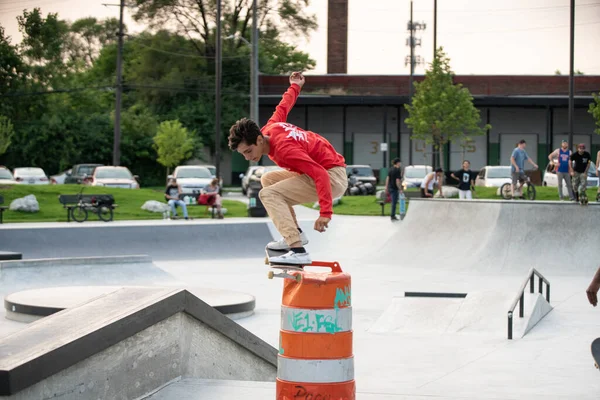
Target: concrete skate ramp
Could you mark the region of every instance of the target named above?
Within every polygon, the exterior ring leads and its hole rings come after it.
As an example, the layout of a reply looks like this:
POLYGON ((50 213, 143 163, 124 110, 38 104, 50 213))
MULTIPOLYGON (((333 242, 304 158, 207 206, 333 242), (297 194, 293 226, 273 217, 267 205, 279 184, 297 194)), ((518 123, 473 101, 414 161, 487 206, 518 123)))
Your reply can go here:
POLYGON ((154 265, 148 256, 139 255, 137 256, 69 258, 11 261, 0 262, 0 297, 19 291, 45 287, 101 285, 128 285, 132 286, 141 285, 149 286, 154 285, 176 285, 181 283, 172 276, 154 265))
POLYGON ((187 291, 177 288, 125 288, 109 293, 81 306, 65 310, 31 324, 24 329, 0 340, 0 395, 14 400, 57 398, 64 400, 110 398, 139 398, 155 391, 178 378, 225 379, 256 381, 274 381, 276 376, 277 350, 187 291))
POLYGON ((192 224, 178 224, 143 226, 110 225, 89 227, 75 225, 68 227, 42 228, 13 228, 0 231, 0 249, 23 253, 23 259, 67 257, 101 256, 146 254, 156 260, 217 259, 236 257, 262 257, 264 253, 264 246, 272 237, 265 223, 243 223, 192 224))
POLYGON ((433 263, 439 268, 491 272, 526 273, 532 266, 552 275, 588 274, 597 268, 600 251, 596 234, 600 217, 600 207, 595 203, 584 207, 577 204, 565 202, 432 200, 412 199, 406 218, 397 224, 397 233, 383 244, 370 260, 379 263, 397 262, 400 253, 402 265, 426 269, 433 263))

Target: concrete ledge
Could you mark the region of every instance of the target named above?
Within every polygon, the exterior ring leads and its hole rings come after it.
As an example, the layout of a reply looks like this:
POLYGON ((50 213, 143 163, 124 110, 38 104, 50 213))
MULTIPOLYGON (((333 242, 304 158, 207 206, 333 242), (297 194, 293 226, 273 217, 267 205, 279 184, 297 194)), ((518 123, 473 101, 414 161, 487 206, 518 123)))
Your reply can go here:
POLYGON ((13 252, 7 251, 0 251, 0 261, 11 260, 21 260, 22 258, 22 253, 13 252))
POLYGON ((4 261, 0 262, 0 269, 9 268, 20 268, 35 267, 54 266, 58 265, 62 266, 71 265, 97 265, 101 264, 105 265, 112 264, 137 263, 148 263, 153 261, 149 255, 125 255, 123 256, 106 256, 84 257, 47 258, 12 261, 4 261))
MULTIPOLYGON (((69 286, 67 287, 53 287, 27 290, 13 293, 5 297, 4 304, 7 319, 23 322, 30 322, 56 313, 68 308, 72 308, 127 287, 121 286, 69 286)), ((204 288, 185 288, 190 292, 220 312, 233 318, 238 319, 252 314, 255 306, 255 297, 249 294, 223 290, 204 288)))
POLYGON ((62 399, 79 399, 84 389, 87 398, 112 397, 136 398, 148 393, 180 375, 202 378, 226 379, 275 380, 277 360, 277 350, 186 290, 178 289, 141 287, 121 289, 74 308, 65 310, 33 323, 26 328, 0 340, 0 395, 15 395, 14 399, 24 399, 58 397, 62 399), (154 368, 149 376, 141 366, 142 361, 147 368, 154 368))

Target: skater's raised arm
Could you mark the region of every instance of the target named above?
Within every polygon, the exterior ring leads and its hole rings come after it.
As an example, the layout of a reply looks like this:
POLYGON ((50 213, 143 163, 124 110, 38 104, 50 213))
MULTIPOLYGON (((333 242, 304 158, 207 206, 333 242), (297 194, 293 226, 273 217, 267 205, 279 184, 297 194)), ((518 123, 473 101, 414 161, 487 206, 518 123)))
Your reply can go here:
POLYGON ((274 113, 268 121, 267 125, 280 122, 286 122, 288 114, 293 108, 306 79, 298 72, 294 72, 290 77, 290 86, 284 94, 282 99, 276 108, 274 113))

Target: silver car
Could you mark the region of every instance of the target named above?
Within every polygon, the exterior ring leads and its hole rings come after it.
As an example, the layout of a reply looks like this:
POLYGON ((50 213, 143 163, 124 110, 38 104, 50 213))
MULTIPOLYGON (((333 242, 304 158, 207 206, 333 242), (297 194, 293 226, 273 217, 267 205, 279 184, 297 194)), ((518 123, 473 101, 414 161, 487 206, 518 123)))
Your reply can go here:
POLYGON ((245 196, 247 194, 249 183, 250 177, 254 174, 252 173, 262 166, 259 165, 255 165, 253 166, 249 166, 245 173, 239 175, 239 176, 241 180, 241 186, 242 192, 245 196))
POLYGON ((13 171, 14 179, 20 184, 43 185, 49 185, 50 181, 47 176, 43 169, 39 168, 29 167, 25 167, 21 168, 15 168, 13 171))
POLYGON ((10 185, 17 184, 17 182, 8 168, 1 166, 0 167, 0 185, 10 185))
POLYGON ((174 170, 173 174, 168 176, 168 179, 175 178, 180 186, 183 194, 193 194, 200 193, 202 189, 209 185, 214 178, 212 177, 214 176, 206 166, 188 165, 190 166, 179 166, 174 170))

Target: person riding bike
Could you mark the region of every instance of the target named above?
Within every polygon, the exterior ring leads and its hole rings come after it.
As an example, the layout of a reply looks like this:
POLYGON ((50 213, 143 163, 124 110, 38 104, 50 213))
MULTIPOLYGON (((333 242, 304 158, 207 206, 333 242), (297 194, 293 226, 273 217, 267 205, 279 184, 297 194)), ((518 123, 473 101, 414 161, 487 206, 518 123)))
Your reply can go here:
POLYGON ((523 139, 518 142, 517 147, 513 151, 510 159, 511 163, 512 191, 512 195, 513 199, 516 197, 522 197, 522 189, 526 180, 524 165, 525 161, 528 161, 536 170, 538 167, 538 165, 532 161, 525 150, 526 145, 526 141, 523 139), (518 191, 514 189, 519 181, 519 186, 518 191), (518 193, 518 196, 515 194, 518 193))

